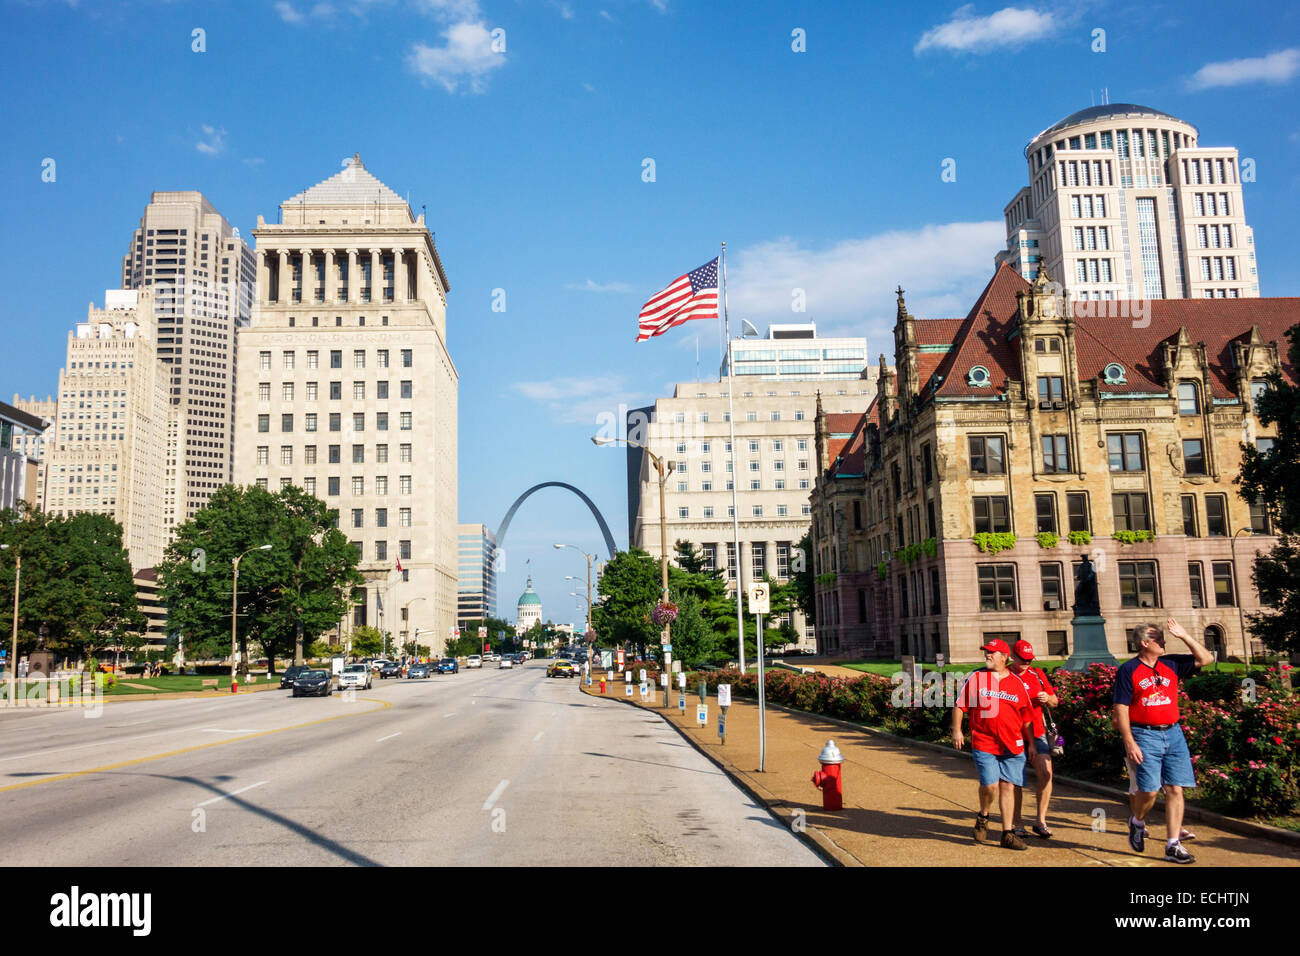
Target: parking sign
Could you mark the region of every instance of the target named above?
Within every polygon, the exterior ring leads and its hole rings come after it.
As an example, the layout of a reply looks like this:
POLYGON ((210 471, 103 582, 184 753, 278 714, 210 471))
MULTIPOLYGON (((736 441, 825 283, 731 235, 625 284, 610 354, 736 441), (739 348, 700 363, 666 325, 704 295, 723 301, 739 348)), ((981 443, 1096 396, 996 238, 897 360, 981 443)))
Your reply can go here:
POLYGON ((767 584, 763 582, 750 583, 748 590, 748 599, 749 613, 766 615, 770 613, 770 595, 767 584))

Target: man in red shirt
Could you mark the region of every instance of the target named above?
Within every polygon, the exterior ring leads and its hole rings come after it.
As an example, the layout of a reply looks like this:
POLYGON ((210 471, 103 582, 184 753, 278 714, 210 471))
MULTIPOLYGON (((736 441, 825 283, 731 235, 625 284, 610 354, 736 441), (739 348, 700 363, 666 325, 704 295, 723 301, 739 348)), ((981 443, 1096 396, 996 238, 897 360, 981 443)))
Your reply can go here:
POLYGON ((962 727, 964 712, 970 711, 972 753, 979 777, 979 810, 973 832, 976 843, 985 842, 994 795, 998 797, 1002 827, 1001 846, 1026 851, 1027 845, 1013 831, 1015 791, 1024 784, 1025 743, 1033 738, 1033 724, 1030 708, 1030 693, 1024 682, 1007 668, 1010 649, 1005 641, 995 639, 983 645, 986 667, 971 673, 963 685, 952 713, 951 738, 955 749, 962 750, 964 742, 962 727))
MULTIPOLYGON (((1036 780, 1037 818, 1032 831, 1039 837, 1048 839, 1053 835, 1046 822, 1046 815, 1052 791, 1052 773, 1051 750, 1056 739, 1048 741, 1043 713, 1043 706, 1054 707, 1059 703, 1054 689, 1043 669, 1030 665, 1035 657, 1031 643, 1023 640, 1015 642, 1009 662, 1009 669, 1026 684, 1030 694, 1030 708, 1033 725, 1034 748, 1028 755, 1034 768, 1036 780)), ((1022 838, 1027 836, 1021 821, 1023 790, 1017 787, 1015 794, 1014 834, 1022 838)))
POLYGON ((1172 617, 1165 622, 1169 634, 1182 640, 1193 653, 1189 655, 1165 655, 1165 636, 1155 624, 1139 625, 1133 631, 1139 645, 1139 655, 1117 669, 1114 688, 1114 722, 1123 739, 1126 757, 1136 777, 1136 791, 1130 794, 1129 841, 1135 851, 1144 852, 1145 818, 1155 803, 1158 790, 1164 789, 1167 831, 1166 860, 1177 863, 1194 863, 1194 858, 1180 843, 1184 803, 1183 788, 1196 786, 1190 755, 1179 721, 1178 682, 1214 660, 1212 654, 1185 631, 1172 617))

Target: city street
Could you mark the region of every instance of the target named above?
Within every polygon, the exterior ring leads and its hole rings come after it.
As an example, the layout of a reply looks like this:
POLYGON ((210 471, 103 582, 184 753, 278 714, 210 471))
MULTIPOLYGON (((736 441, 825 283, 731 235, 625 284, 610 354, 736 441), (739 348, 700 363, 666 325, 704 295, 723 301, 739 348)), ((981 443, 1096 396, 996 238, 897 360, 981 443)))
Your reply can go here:
POLYGON ((822 861, 654 715, 581 695, 574 680, 546 680, 544 661, 518 669, 469 671, 422 681, 379 681, 355 697, 291 698, 288 691, 179 700, 108 703, 94 720, 75 710, 0 713, 0 787, 8 808, 0 827, 0 841, 8 866, 234 865, 822 865, 822 861))

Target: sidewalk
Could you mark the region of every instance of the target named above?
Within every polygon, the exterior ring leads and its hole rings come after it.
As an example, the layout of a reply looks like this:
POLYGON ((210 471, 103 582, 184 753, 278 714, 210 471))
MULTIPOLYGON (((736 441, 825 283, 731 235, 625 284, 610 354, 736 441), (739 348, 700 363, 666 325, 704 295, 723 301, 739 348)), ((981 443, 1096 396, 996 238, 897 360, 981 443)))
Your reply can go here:
MULTIPOLYGON (((660 707, 661 689, 647 706, 625 696, 623 681, 610 686, 605 696, 664 715, 699 749, 787 822, 796 823, 801 813, 809 837, 838 862, 851 866, 1147 866, 1176 868, 1163 860, 1164 820, 1160 803, 1149 817, 1146 853, 1137 855, 1127 843, 1127 805, 1115 798, 1056 782, 1048 814, 1053 839, 1028 838, 1029 851, 1009 851, 997 845, 1000 832, 996 803, 991 813, 990 844, 975 845, 971 833, 978 805, 976 778, 970 752, 940 751, 853 729, 822 718, 767 706, 765 772, 759 773, 757 703, 741 700, 727 710, 727 744, 718 742, 716 697, 708 699, 708 723, 701 729, 694 719, 699 696, 687 693, 685 718, 677 711, 677 692, 670 693, 670 709, 660 707), (828 738, 843 752, 844 810, 832 813, 821 810, 821 793, 811 784, 811 775, 820 768, 817 757, 828 738)), ((1194 867, 1259 866, 1300 866, 1300 846, 1234 833, 1190 817, 1183 825, 1198 835, 1186 846, 1197 857, 1194 867)), ((1032 768, 1027 772, 1024 805, 1026 827, 1035 821, 1032 768)), ((592 686, 581 690, 600 697, 599 678, 594 674, 592 686)))

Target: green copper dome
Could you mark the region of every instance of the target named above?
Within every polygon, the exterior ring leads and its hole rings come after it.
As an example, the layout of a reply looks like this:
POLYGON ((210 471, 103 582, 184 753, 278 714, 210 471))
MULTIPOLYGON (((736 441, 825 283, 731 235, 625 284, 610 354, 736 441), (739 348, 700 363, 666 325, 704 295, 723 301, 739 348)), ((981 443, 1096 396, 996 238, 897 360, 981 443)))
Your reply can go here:
POLYGON ((542 602, 534 590, 530 576, 527 580, 525 592, 520 596, 517 607, 521 608, 527 605, 535 605, 540 606, 542 602))

